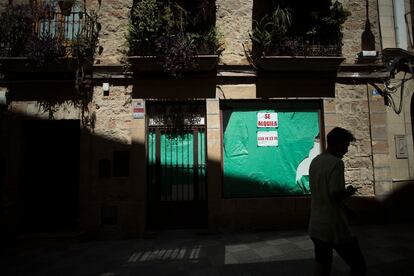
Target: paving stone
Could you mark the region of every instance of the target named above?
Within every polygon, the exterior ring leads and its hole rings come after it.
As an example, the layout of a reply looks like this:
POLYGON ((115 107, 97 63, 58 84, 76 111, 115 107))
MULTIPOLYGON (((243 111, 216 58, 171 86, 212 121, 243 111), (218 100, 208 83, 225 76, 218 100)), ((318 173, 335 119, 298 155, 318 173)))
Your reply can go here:
MULTIPOLYGON (((184 276, 189 275, 255 275, 311 275, 314 263, 313 244, 307 236, 305 230, 294 231, 272 231, 231 235, 227 234, 211 236, 196 235, 190 231, 173 232, 169 240, 166 232, 150 240, 96 241, 77 243, 59 247, 46 244, 30 245, 19 244, 16 248, 0 249, 1 276, 53 276, 57 275, 86 276, 174 275, 184 276)), ((414 224, 402 224, 398 225, 371 225, 354 227, 367 263, 369 275, 411 275, 414 270, 414 245, 413 240, 414 224)), ((348 275, 349 268, 335 252, 333 261, 332 276, 348 275)))

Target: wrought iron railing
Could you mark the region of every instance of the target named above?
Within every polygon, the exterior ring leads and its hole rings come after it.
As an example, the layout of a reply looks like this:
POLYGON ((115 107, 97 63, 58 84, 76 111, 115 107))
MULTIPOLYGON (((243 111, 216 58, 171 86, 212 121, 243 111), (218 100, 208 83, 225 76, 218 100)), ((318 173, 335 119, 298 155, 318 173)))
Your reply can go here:
POLYGON ((328 43, 322 43, 314 41, 307 41, 300 39, 286 39, 277 44, 273 45, 270 50, 267 54, 278 56, 342 56, 342 47, 341 43, 336 42, 328 43))
POLYGON ((64 16, 59 12, 53 12, 50 17, 42 19, 35 23, 34 30, 36 34, 41 35, 49 35, 53 37, 68 41, 75 40, 80 33, 84 30, 88 32, 93 30, 93 26, 91 26, 91 22, 89 15, 85 12, 73 12, 68 16, 64 16))
POLYGON ((42 16, 33 17, 31 31, 22 42, 27 45, 16 45, 15 39, 15 35, 12 31, 8 34, 1 34, 4 36, 0 43, 0 56, 5 57, 16 57, 26 56, 30 46, 30 40, 34 38, 51 38, 60 47, 64 48, 63 55, 62 57, 77 57, 72 47, 75 45, 79 45, 79 41, 81 39, 92 47, 95 47, 95 41, 97 37, 96 21, 85 11, 72 11, 67 17, 60 12, 50 9, 40 15, 42 16), (20 50, 13 49, 18 46, 20 50))

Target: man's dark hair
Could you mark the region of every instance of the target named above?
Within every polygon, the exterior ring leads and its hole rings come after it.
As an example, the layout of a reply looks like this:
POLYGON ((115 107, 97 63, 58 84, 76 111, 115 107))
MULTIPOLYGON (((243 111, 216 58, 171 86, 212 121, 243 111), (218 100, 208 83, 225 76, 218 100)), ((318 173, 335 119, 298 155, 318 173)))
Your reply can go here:
POLYGON ((352 133, 345 129, 339 127, 335 127, 329 132, 327 136, 327 140, 328 146, 331 145, 332 145, 338 142, 352 142, 356 140, 352 133))

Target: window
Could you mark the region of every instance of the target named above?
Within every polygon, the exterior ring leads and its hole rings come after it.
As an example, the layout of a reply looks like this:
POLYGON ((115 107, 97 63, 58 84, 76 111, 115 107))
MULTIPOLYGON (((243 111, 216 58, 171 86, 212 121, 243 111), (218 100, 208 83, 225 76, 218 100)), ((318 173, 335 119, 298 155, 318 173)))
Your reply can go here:
POLYGON ((38 34, 44 36, 58 37, 67 40, 74 40, 81 30, 81 24, 83 19, 85 15, 82 11, 82 5, 76 3, 69 9, 64 10, 58 5, 57 1, 45 0, 41 1, 37 0, 36 3, 38 10, 42 12, 39 23, 35 25, 38 34))

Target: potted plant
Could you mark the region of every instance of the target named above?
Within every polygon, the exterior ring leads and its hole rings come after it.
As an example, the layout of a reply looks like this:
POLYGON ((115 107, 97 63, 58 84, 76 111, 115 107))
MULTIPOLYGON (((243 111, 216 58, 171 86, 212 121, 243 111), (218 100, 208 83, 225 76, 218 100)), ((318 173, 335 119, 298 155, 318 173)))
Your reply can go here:
POLYGON ((0 57, 14 57, 21 56, 24 52, 26 43, 28 39, 32 33, 32 26, 35 19, 33 15, 32 8, 28 5, 8 5, 0 14, 0 57))
POLYGON ((249 34, 250 38, 256 47, 255 49, 257 54, 262 55, 262 54, 270 52, 273 44, 278 42, 282 40, 285 36, 292 23, 292 11, 288 8, 283 8, 277 5, 271 15, 266 14, 260 21, 254 21, 253 28, 253 32, 249 34))
POLYGON ((200 64, 206 65, 210 63, 210 67, 205 67, 206 70, 214 69, 218 56, 222 50, 217 30, 214 25, 211 14, 215 15, 215 3, 211 0, 203 0, 183 7, 174 1, 168 1, 162 2, 154 0, 142 0, 132 7, 129 28, 127 40, 129 48, 127 53, 129 61, 135 71, 163 71, 174 77, 180 77, 184 71, 201 69, 200 64))
POLYGON ((253 61, 263 69, 270 69, 270 65, 273 69, 286 70, 293 69, 300 70, 318 70, 322 69, 330 70, 336 68, 344 60, 341 56, 342 40, 342 34, 341 29, 343 24, 350 14, 338 1, 332 2, 326 0, 323 4, 311 6, 311 3, 298 1, 290 1, 281 6, 277 5, 272 7, 272 12, 266 15, 259 21, 254 21, 253 26, 253 31, 250 35, 253 45, 253 49, 252 53, 253 61), (293 64, 291 59, 295 59, 293 64))

